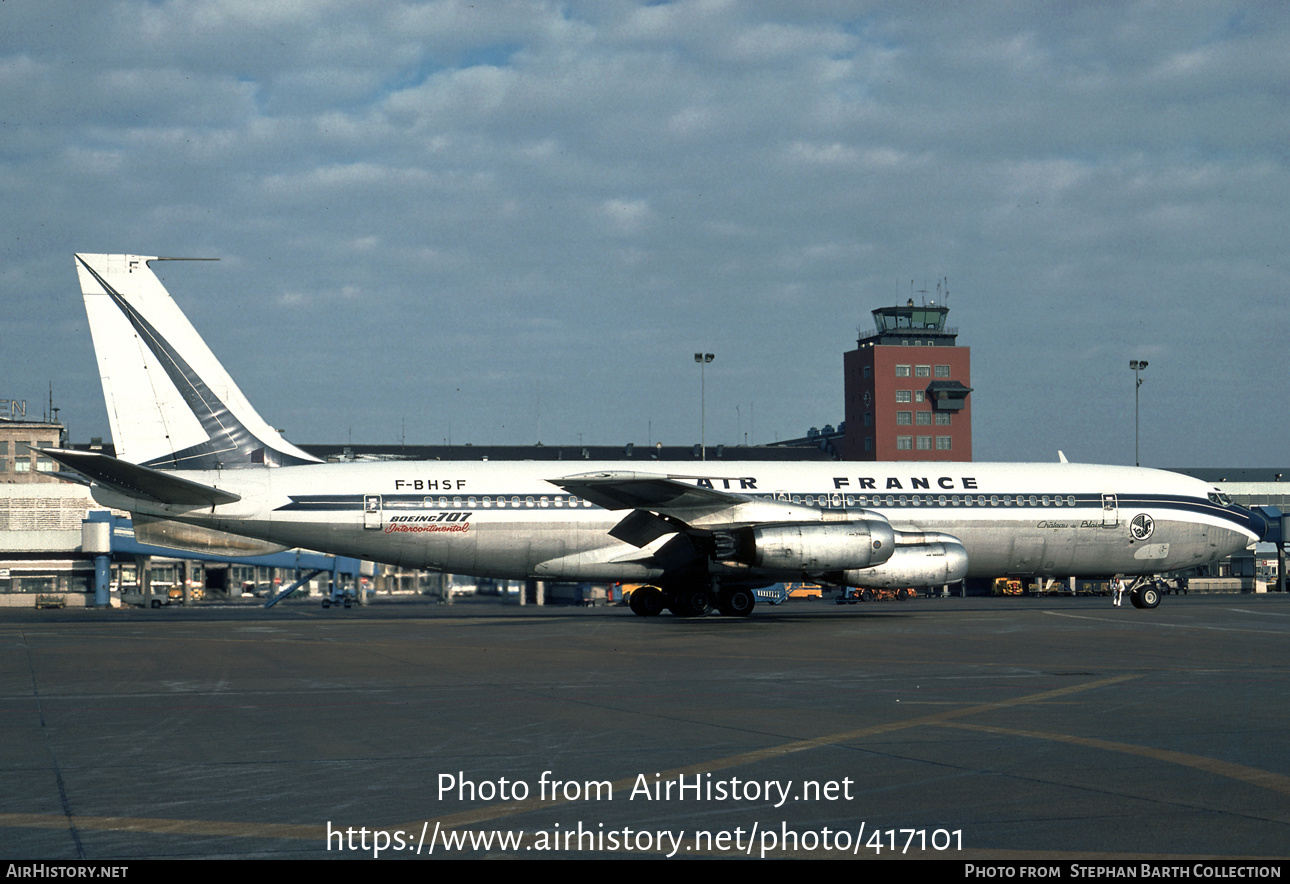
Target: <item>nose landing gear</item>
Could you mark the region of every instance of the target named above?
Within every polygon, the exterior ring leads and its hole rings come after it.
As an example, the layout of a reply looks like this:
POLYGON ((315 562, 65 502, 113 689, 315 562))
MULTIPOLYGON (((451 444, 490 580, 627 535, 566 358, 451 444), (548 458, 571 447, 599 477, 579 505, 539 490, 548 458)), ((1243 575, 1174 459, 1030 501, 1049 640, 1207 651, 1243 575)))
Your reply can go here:
POLYGON ((1149 609, 1157 607, 1161 600, 1161 593, 1156 576, 1138 576, 1129 587, 1130 600, 1133 606, 1140 609, 1149 609))

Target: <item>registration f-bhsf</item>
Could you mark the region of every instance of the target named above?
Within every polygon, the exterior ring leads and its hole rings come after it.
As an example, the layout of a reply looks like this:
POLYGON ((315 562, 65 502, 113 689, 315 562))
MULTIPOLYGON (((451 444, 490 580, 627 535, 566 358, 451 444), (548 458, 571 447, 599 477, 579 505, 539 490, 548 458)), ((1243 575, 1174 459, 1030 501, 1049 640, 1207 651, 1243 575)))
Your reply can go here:
MULTIPOLYGON (((1246 547, 1265 531, 1264 521, 1200 480, 1158 470, 1077 464, 701 463, 683 474, 625 471, 616 463, 589 463, 573 474, 550 462, 407 462, 323 463, 290 443, 260 417, 155 276, 148 256, 79 254, 75 258, 96 351, 117 456, 52 449, 47 454, 90 479, 95 500, 147 519, 167 520, 267 541, 408 567, 495 578, 635 582, 649 584, 631 597, 635 613, 750 614, 758 587, 789 579, 863 587, 936 586, 976 575, 1143 576, 1216 561, 1246 547)), ((1138 579, 1131 598, 1142 608, 1160 600, 1151 582, 1138 579)))

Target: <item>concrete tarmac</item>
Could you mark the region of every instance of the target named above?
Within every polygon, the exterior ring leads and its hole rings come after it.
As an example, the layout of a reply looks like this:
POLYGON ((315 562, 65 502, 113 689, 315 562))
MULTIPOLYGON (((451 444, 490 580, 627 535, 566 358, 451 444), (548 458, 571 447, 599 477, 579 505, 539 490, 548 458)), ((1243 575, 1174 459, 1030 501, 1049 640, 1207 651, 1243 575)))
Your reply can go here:
POLYGON ((750 618, 637 618, 625 609, 515 608, 479 601, 447 607, 385 599, 365 608, 323 610, 314 603, 151 610, 5 610, 0 621, 0 855, 13 859, 271 858, 783 856, 1040 860, 1284 858, 1290 853, 1290 598, 1245 596, 1167 597, 1156 611, 1112 607, 1108 599, 925 599, 844 606, 806 600, 757 609, 750 618))

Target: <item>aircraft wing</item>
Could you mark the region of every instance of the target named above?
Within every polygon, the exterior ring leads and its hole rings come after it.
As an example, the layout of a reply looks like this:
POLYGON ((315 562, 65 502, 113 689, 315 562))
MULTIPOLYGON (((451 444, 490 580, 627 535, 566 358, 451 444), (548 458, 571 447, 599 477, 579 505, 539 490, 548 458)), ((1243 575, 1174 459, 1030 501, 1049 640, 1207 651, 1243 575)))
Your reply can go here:
POLYGON ((801 508, 785 503, 754 499, 748 495, 691 484, 694 477, 672 476, 624 471, 608 471, 582 474, 547 480, 565 490, 610 510, 632 510, 608 534, 640 548, 669 533, 683 533, 708 537, 713 532, 747 525, 798 520, 817 521, 823 518, 819 510, 801 508))
POLYGON ((240 495, 179 477, 170 473, 135 464, 98 453, 59 449, 35 449, 40 453, 108 488, 131 497, 142 498, 168 504, 187 505, 213 505, 230 503, 240 500, 240 495))
POLYGON ((574 475, 549 481, 569 492, 610 510, 637 509, 656 511, 681 510, 720 510, 748 502, 748 498, 738 494, 697 487, 668 476, 624 471, 613 471, 574 475))
MULTIPOLYGON (((547 480, 561 488, 611 510, 629 510, 608 535, 648 552, 647 560, 677 573, 705 557, 731 568, 749 567, 779 574, 792 573, 820 576, 834 582, 864 578, 872 586, 938 585, 960 579, 967 570, 967 553, 958 538, 935 532, 896 530, 880 513, 837 507, 820 507, 729 490, 708 487, 714 481, 705 477, 606 471, 547 480), (654 549, 655 543, 668 534, 679 535, 654 549), (668 568, 663 557, 670 557, 676 566, 668 568)), ((721 478, 715 481, 724 485, 737 480, 721 478)))

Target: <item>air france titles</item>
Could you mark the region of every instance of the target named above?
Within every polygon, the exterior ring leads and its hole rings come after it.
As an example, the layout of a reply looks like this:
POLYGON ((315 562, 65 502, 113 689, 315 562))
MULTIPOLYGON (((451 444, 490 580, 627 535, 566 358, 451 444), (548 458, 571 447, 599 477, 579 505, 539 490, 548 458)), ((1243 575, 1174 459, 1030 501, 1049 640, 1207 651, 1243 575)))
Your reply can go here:
MULTIPOLYGON (((833 477, 834 491, 843 489, 871 491, 888 490, 931 490, 935 488, 949 491, 978 489, 977 479, 973 477, 915 477, 908 478, 908 486, 898 477, 875 478, 871 477, 856 477, 854 486, 850 477, 833 477)), ((716 490, 756 491, 758 479, 754 477, 715 477, 696 479, 696 485, 702 488, 716 490)))
MULTIPOLYGON (((952 477, 941 476, 934 479, 927 477, 910 477, 908 488, 896 477, 885 477, 885 485, 880 489, 877 484, 879 480, 871 477, 858 477, 854 489, 871 491, 882 490, 931 490, 933 480, 936 488, 943 490, 977 490, 977 479, 973 477, 963 477, 957 481, 952 477)), ((836 476, 833 480, 835 490, 852 488, 850 478, 836 476)))
POLYGON ((714 478, 698 478, 696 482, 697 487, 713 490, 717 489, 714 483, 721 483, 722 490, 757 490, 757 479, 753 477, 741 477, 735 478, 718 477, 714 478), (737 487, 731 483, 738 483, 737 487))

